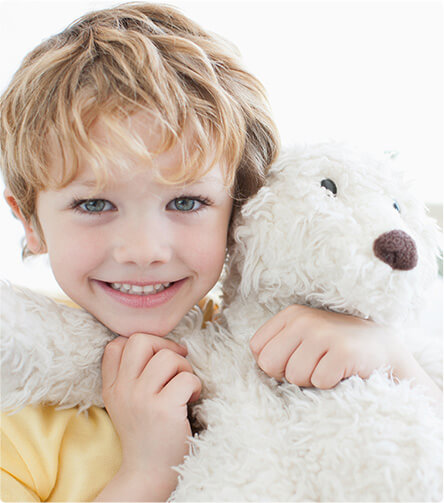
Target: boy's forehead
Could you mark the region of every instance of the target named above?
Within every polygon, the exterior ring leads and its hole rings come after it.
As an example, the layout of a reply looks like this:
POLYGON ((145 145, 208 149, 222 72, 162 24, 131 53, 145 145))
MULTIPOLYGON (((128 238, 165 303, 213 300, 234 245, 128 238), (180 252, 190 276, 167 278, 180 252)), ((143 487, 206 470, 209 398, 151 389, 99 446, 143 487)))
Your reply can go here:
MULTIPOLYGON (((78 159, 81 169, 87 166, 97 147, 105 152, 117 154, 119 149, 127 157, 131 156, 129 147, 128 152, 124 152, 125 141, 121 141, 117 146, 118 132, 124 131, 132 140, 138 140, 146 153, 155 154, 162 140, 162 129, 158 119, 147 112, 138 112, 122 117, 102 115, 93 120, 88 132, 88 140, 85 144, 85 151, 78 159)), ((52 169, 60 165, 60 161, 69 164, 74 162, 73 153, 68 147, 69 139, 64 140, 59 137, 55 129, 51 129, 48 134, 48 157, 52 169)), ((106 162, 111 165, 117 162, 115 155, 110 155, 106 162)), ((172 156, 179 154, 179 149, 176 145, 172 156)), ((186 130, 184 137, 188 134, 186 130)))
MULTIPOLYGON (((124 141, 120 145, 116 144, 115 118, 99 117, 88 132, 91 143, 102 148, 108 155, 102 155, 100 159, 100 166, 94 156, 94 152, 86 152, 74 160, 70 149, 65 149, 63 144, 52 131, 48 137, 49 171, 56 185, 64 186, 62 179, 65 175, 67 165, 76 167, 70 172, 75 174, 70 177, 70 182, 88 187, 96 187, 103 184, 104 179, 108 185, 120 183, 122 179, 145 173, 149 171, 160 174, 165 180, 174 177, 180 167, 187 162, 187 157, 193 154, 193 131, 189 128, 185 127, 182 135, 169 149, 163 150, 159 147, 164 139, 163 132, 158 119, 146 112, 137 112, 124 118, 118 119, 119 127, 123 128, 138 145, 139 151, 125 147, 124 141)), ((208 179, 205 175, 201 182, 215 181, 220 179, 220 172, 224 164, 222 160, 214 165, 213 174, 208 179)), ((208 166, 214 162, 211 153, 203 162, 208 166)))
POLYGON ((112 134, 113 125, 118 122, 123 130, 127 130, 132 136, 140 138, 148 151, 153 152, 157 150, 162 138, 162 129, 160 120, 153 114, 148 111, 138 111, 123 117, 119 117, 102 115, 97 118, 90 129, 90 137, 102 144, 107 144, 114 139, 112 134))

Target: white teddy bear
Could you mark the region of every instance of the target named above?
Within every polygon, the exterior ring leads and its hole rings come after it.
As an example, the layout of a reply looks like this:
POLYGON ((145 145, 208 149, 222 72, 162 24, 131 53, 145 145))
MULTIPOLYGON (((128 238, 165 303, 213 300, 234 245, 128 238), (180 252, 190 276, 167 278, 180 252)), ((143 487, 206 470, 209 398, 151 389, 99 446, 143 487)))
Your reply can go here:
MULTIPOLYGON (((412 313, 422 307, 426 292, 436 273, 437 228, 391 162, 368 157, 340 144, 326 143, 288 149, 272 167, 265 187, 242 208, 234 223, 234 237, 223 285, 224 302, 220 319, 201 328, 203 315, 197 309, 190 312, 169 337, 186 343, 190 362, 203 383, 202 397, 192 408, 193 420, 201 429, 191 440, 191 453, 178 469, 179 482, 171 501, 441 501, 442 493, 441 416, 421 388, 406 381, 394 383, 386 369, 376 370, 368 380, 352 377, 330 390, 304 389, 288 383, 278 383, 259 369, 247 344, 254 333, 269 317, 292 304, 303 304, 368 318, 404 331, 406 323, 412 324, 412 313)), ((9 410, 31 403, 47 403, 70 407, 77 404, 82 411, 93 404, 103 406, 101 395, 100 361, 105 344, 115 336, 84 311, 57 304, 30 291, 2 283, 2 409, 9 410)), ((441 340, 418 332, 411 342, 417 358, 437 383, 441 384, 441 340)))

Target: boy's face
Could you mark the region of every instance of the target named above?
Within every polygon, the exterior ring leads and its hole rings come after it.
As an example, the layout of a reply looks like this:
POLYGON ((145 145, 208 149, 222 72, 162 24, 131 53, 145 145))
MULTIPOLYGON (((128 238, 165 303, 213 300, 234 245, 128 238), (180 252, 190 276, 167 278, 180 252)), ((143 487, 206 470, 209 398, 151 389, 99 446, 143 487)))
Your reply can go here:
MULTIPOLYGON (((223 166, 217 165, 199 182, 186 186, 172 186, 158 183, 150 169, 136 171, 141 165, 135 165, 136 174, 115 176, 102 192, 90 197, 91 186, 95 181, 92 169, 84 165, 78 177, 65 188, 40 192, 37 199, 37 213, 46 243, 52 269, 59 284, 69 297, 92 314, 110 329, 125 337, 140 332, 163 336, 172 330, 186 313, 214 286, 220 275, 224 263, 228 228, 233 202, 223 182, 223 166)), ((140 135, 149 149, 156 145, 155 127, 145 116, 140 121, 131 123, 130 130, 140 135)), ((181 150, 177 147, 158 156, 155 161, 162 173, 166 174, 177 168, 181 150)), ((99 121, 92 133, 104 141, 105 133, 99 121)), ((58 160, 55 156, 51 169, 55 169, 58 160)))

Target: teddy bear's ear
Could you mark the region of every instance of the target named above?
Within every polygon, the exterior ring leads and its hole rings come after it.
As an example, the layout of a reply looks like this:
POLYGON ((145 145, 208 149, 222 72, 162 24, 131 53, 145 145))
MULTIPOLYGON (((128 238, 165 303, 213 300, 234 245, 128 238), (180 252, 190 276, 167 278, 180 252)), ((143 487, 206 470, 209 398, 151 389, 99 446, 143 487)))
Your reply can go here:
POLYGON ((269 237, 267 230, 267 225, 272 219, 271 209, 274 195, 271 189, 265 186, 252 198, 247 202, 234 220, 232 232, 233 239, 230 247, 226 278, 223 286, 225 303, 235 295, 240 296, 246 299, 254 291, 258 291, 263 264, 262 256, 269 237))

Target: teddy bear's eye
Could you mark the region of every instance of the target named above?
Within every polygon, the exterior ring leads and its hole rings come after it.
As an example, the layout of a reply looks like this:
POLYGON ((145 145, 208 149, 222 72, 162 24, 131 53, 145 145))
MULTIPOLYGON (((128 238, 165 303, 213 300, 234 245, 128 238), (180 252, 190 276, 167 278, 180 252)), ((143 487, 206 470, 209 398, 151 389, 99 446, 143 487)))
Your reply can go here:
POLYGON ((323 179, 321 182, 321 186, 325 188, 331 192, 335 195, 337 194, 337 188, 335 183, 330 179, 323 179))
POLYGON ((393 202, 393 206, 400 214, 401 210, 400 207, 396 200, 393 202))

